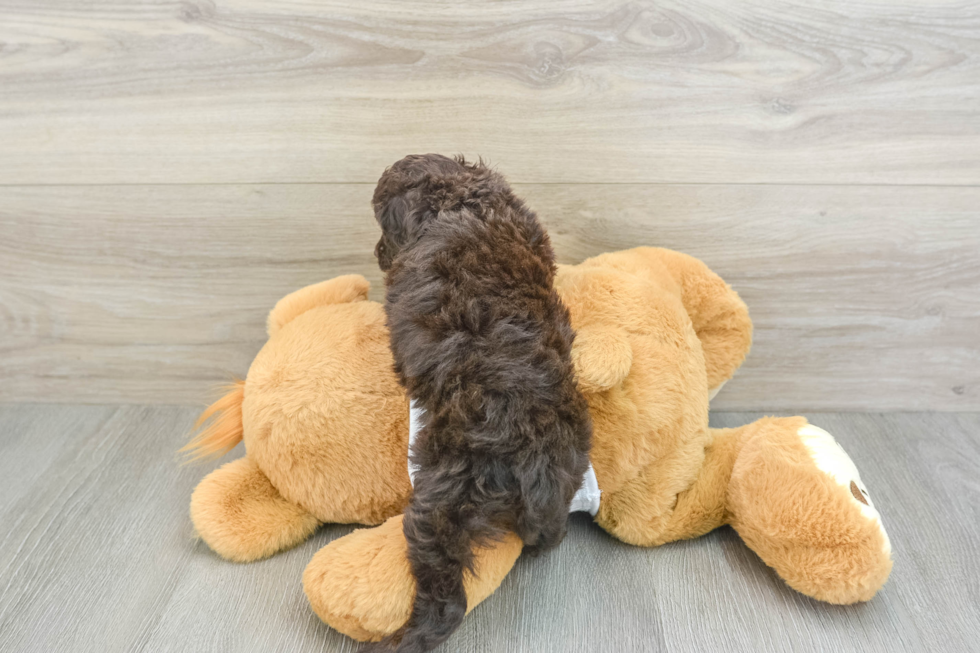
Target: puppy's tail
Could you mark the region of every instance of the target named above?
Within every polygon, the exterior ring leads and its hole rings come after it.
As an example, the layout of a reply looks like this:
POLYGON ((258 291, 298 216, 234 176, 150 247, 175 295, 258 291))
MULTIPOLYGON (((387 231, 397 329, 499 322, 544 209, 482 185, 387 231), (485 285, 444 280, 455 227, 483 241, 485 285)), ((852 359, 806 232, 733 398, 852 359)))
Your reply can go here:
POLYGON ((195 423, 195 431, 211 418, 210 424, 194 436, 194 437, 178 451, 187 455, 187 462, 208 458, 219 457, 234 448, 243 438, 242 406, 244 399, 245 381, 238 380, 225 388, 226 394, 209 406, 201 415, 195 423))
POLYGON ((460 503, 443 495, 433 504, 416 494, 404 517, 403 528, 408 544, 408 554, 416 584, 416 593, 412 613, 405 626, 388 638, 363 650, 362 653, 388 651, 399 653, 424 653, 436 647, 446 640, 461 624, 467 609, 467 600, 463 583, 464 570, 472 570, 472 546, 482 528, 475 530, 466 526, 467 519, 454 510, 460 503))

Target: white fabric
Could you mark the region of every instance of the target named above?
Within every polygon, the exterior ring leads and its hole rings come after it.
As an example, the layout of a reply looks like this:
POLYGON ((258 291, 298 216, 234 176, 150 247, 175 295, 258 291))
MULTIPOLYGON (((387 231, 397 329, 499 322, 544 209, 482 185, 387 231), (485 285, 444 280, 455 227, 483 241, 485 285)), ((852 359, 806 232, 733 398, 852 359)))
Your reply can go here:
MULTIPOLYGON (((594 516, 598 513, 601 493, 591 461, 584 476, 582 485, 574 496, 569 509, 569 513, 584 511, 594 516)), ((422 420, 425 412, 423 408, 417 406, 413 399, 410 410, 410 427, 409 452, 414 443, 422 426, 422 420)), ((408 469, 410 480, 414 486, 414 477, 419 468, 409 460, 408 469)))
POLYGON ((569 512, 578 512, 582 511, 587 512, 593 516, 597 514, 600 504, 601 491, 598 486, 597 479, 591 461, 583 477, 582 485, 574 496, 570 505, 569 512))
MULTIPOLYGON (((410 426, 409 453, 417 438, 419 432, 422 426, 421 420, 425 413, 423 408, 417 407, 416 402, 412 399, 410 410, 410 426)), ((419 468, 418 466, 413 464, 409 457, 408 464, 408 470, 411 482, 414 488, 414 477, 419 468)))

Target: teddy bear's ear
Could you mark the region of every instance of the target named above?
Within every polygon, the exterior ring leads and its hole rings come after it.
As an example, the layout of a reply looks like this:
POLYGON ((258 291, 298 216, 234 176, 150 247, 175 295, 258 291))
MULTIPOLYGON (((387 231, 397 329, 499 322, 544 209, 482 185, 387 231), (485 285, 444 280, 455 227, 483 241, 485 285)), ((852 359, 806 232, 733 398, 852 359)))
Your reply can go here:
POLYGON ((367 300, 370 283, 362 275, 344 275, 300 289, 280 299, 268 316, 267 325, 267 332, 270 337, 274 336, 283 326, 303 313, 313 308, 324 305, 346 303, 367 300))
POLYGON ((633 354, 626 331, 618 327, 602 325, 582 328, 577 331, 571 354, 576 373, 579 389, 585 394, 605 391, 619 384, 628 376, 632 363, 633 354))

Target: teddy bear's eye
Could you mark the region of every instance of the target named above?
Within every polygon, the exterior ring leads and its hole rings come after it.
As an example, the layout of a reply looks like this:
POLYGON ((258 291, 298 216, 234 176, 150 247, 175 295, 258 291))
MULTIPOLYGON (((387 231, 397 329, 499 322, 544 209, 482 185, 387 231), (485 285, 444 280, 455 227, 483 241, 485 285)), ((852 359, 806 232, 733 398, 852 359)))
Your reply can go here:
POLYGON ((852 495, 857 500, 865 505, 869 505, 865 492, 852 480, 849 487, 852 495))

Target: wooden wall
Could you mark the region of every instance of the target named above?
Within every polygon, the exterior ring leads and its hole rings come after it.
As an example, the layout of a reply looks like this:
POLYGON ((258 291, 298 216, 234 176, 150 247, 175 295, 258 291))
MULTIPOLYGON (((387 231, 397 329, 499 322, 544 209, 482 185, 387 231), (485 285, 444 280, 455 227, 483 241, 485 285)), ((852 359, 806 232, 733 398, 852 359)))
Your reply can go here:
POLYGON ((371 252, 377 233, 367 206, 373 183, 386 165, 408 152, 436 151, 486 156, 511 179, 549 226, 561 260, 573 262, 603 251, 645 244, 675 248, 702 258, 743 294, 757 326, 751 358, 715 402, 720 408, 760 410, 980 410, 980 5, 939 0, 803 2, 790 0, 650 2, 382 2, 94 0, 90 2, 7 0, 0 4, 0 401, 135 402, 203 402, 211 385, 243 372, 263 341, 263 318, 276 299, 299 286, 343 273, 361 272, 378 281, 371 252))

